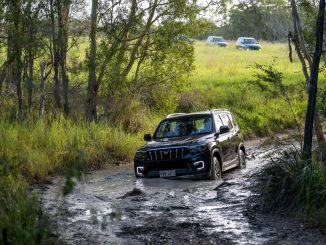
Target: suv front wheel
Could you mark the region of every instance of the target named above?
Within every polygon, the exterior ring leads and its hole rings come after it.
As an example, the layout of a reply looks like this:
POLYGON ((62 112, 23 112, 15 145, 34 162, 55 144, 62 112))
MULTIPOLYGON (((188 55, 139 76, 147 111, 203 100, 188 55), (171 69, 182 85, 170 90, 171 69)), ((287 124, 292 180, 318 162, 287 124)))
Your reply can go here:
POLYGON ((221 180, 222 178, 222 174, 221 165, 219 159, 215 156, 213 156, 212 160, 211 167, 209 175, 209 179, 214 180, 221 180))

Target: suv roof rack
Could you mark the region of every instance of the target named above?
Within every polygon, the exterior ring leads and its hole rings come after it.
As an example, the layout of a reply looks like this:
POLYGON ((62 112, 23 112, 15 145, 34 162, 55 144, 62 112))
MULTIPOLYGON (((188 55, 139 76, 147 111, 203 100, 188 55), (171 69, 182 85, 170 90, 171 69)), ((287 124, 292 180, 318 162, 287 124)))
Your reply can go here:
POLYGON ((217 109, 213 109, 212 112, 221 111, 225 111, 229 112, 229 109, 224 108, 221 108, 217 109))
POLYGON ((175 113, 167 115, 166 119, 167 118, 175 117, 178 116, 185 115, 188 113, 175 113))

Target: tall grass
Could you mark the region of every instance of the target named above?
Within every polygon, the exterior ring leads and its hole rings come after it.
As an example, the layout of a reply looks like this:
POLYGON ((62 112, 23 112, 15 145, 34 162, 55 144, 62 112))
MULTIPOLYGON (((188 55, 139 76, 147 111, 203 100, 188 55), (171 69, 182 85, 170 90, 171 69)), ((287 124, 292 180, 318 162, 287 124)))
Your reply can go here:
POLYGON ((25 180, 20 177, 9 175, 1 176, 0 181, 0 206, 1 204, 0 213, 0 244, 39 244, 47 238, 48 229, 48 224, 46 216, 43 215, 41 206, 38 202, 36 197, 29 192, 25 180))
POLYGON ((288 212, 305 220, 310 223, 326 228, 326 171, 325 167, 319 164, 315 160, 309 161, 304 158, 300 152, 294 151, 283 152, 279 158, 271 162, 260 174, 263 205, 267 210, 286 212, 288 212))
POLYGON ((26 122, 21 125, 3 120, 0 123, 0 157, 8 164, 22 174, 29 180, 40 180, 49 175, 63 170, 76 159, 75 152, 78 151, 82 157, 87 167, 92 168, 102 166, 104 163, 114 159, 118 160, 131 161, 135 150, 141 143, 141 136, 128 134, 118 128, 112 128, 103 123, 95 124, 96 123, 89 124, 82 122, 75 123, 68 119, 61 117, 50 122, 41 120, 31 124, 26 122))

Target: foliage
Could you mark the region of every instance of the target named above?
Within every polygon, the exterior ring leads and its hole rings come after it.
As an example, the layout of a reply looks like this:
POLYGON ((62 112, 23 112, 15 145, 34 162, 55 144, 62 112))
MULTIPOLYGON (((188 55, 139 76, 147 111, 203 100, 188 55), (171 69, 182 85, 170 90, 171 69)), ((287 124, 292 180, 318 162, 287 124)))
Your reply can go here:
POLYGON ((254 66, 257 70, 254 75, 255 79, 251 82, 260 89, 264 93, 266 97, 272 98, 278 97, 283 99, 287 104, 294 121, 297 127, 299 135, 301 135, 301 128, 302 126, 299 119, 301 115, 297 115, 298 112, 294 111, 292 100, 289 96, 289 91, 297 91, 299 93, 305 90, 305 86, 298 84, 290 84, 286 85, 284 82, 283 74, 275 68, 275 64, 276 60, 274 59, 272 63, 263 65, 256 63, 254 66))
POLYGON ((288 5, 288 1, 282 0, 259 0, 257 1, 238 1, 234 4, 231 7, 221 24, 217 26, 212 23, 210 29, 203 35, 199 36, 200 39, 205 39, 209 35, 220 35, 227 39, 235 40, 240 36, 252 36, 258 39, 273 41, 286 40, 287 34, 291 27, 291 14, 288 5))
POLYGON ((23 178, 8 174, 3 175, 4 173, 0 170, 0 207, 1 205, 0 214, 0 244, 39 244, 47 237, 47 219, 42 212, 41 206, 38 202, 36 197, 28 191, 27 184, 23 178))
POLYGON ((321 226, 326 227, 326 221, 325 217, 326 211, 326 193, 325 189, 326 181, 326 169, 315 161, 311 162, 306 160, 300 152, 295 150, 280 152, 280 156, 276 159, 273 159, 271 163, 264 169, 260 175, 261 183, 261 189, 263 197, 263 205, 267 210, 271 210, 279 212, 289 212, 295 215, 301 216, 307 221, 321 226))

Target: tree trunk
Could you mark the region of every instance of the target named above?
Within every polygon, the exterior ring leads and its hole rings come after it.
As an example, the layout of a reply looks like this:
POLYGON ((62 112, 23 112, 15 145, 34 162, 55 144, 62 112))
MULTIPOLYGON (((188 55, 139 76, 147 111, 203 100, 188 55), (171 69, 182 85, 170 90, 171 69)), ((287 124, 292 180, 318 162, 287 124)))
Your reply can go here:
POLYGON ((22 34, 22 26, 21 5, 20 1, 13 1, 9 7, 11 14, 16 18, 13 18, 12 35, 12 55, 9 59, 13 61, 12 72, 12 77, 14 82, 16 86, 17 97, 18 107, 18 119, 19 123, 22 123, 23 117, 23 109, 22 88, 21 84, 22 74, 22 46, 21 42, 22 34))
POLYGON ((0 95, 2 95, 2 91, 3 83, 4 82, 6 77, 7 67, 8 62, 6 60, 2 66, 0 73, 0 95))
POLYGON ((309 93, 307 109, 305 123, 304 138, 303 151, 306 157, 309 159, 311 158, 312 141, 313 133, 313 127, 315 115, 316 105, 317 89, 318 81, 319 65, 322 51, 323 41, 323 32, 324 32, 323 28, 324 24, 325 8, 325 0, 320 0, 316 26, 316 46, 310 71, 310 76, 308 92, 309 93))
POLYGON ((32 102, 32 99, 34 83, 33 81, 34 77, 33 75, 34 71, 34 61, 33 52, 34 51, 30 50, 28 56, 28 74, 27 83, 28 101, 28 111, 31 112, 33 100, 32 102))
POLYGON ((99 86, 99 82, 96 77, 96 50, 97 46, 96 42, 97 24, 98 0, 92 0, 91 24, 90 39, 90 51, 88 69, 89 67, 88 82, 87 96, 86 105, 86 116, 88 121, 96 121, 97 119, 97 97, 99 86))
POLYGON ((71 0, 64 0, 62 5, 61 20, 59 23, 59 30, 60 28, 62 34, 61 37, 60 57, 61 77, 63 83, 64 105, 64 111, 67 116, 69 113, 69 99, 68 95, 69 83, 67 74, 66 63, 67 56, 68 40, 69 15, 71 0))
POLYGON ((45 86, 45 73, 46 63, 44 62, 40 65, 41 71, 41 77, 40 88, 41 94, 40 98, 39 111, 39 117, 42 117, 44 113, 44 108, 45 104, 46 96, 44 92, 45 86))
MULTIPOLYGON (((53 92, 56 105, 59 109, 62 107, 61 102, 60 88, 59 71, 59 61, 60 57, 59 48, 58 48, 60 44, 59 41, 61 38, 61 33, 56 31, 56 26, 54 8, 54 0, 50 0, 50 11, 52 39, 52 55, 54 74, 54 78, 53 76, 54 82, 54 87, 53 92)), ((58 15, 58 19, 60 18, 61 14, 61 5, 59 1, 57 4, 58 15)))

